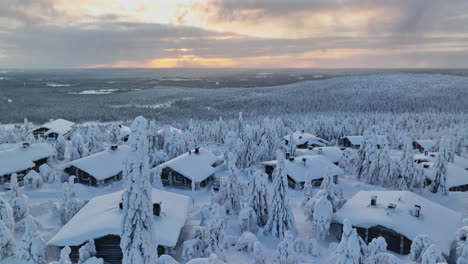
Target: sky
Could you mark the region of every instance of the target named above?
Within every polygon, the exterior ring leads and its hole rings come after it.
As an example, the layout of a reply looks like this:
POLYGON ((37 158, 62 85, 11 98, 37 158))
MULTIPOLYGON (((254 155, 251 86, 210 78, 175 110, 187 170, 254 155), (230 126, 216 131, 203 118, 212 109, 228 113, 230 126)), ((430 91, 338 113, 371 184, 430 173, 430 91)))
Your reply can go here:
POLYGON ((204 0, 23 0, 0 0, 0 68, 91 68, 95 67, 206 68, 447 68, 468 68, 468 0, 204 0))

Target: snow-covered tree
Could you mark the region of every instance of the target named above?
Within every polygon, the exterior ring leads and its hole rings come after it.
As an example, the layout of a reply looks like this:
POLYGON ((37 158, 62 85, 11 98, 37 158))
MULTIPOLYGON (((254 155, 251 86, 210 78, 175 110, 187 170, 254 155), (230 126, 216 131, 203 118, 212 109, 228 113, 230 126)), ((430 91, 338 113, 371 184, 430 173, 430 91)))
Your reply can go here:
POLYGON ((436 161, 434 168, 435 168, 435 176, 433 181, 431 185, 431 190, 433 193, 440 192, 445 195, 449 194, 448 193, 447 181, 448 169, 449 151, 450 153, 449 144, 449 139, 446 137, 442 137, 439 149, 439 154, 436 161))
POLYGON ((307 176, 306 179, 303 190, 303 200, 302 204, 305 205, 313 196, 313 187, 311 179, 308 174, 308 178, 307 176))
POLYGON ((457 230, 455 237, 456 245, 456 254, 460 263, 457 262, 457 264, 468 264, 468 218, 463 219, 464 226, 457 230))
POLYGON ((72 143, 70 151, 70 160, 72 161, 86 156, 86 150, 85 145, 83 139, 81 135, 77 133, 73 133, 72 139, 71 143, 72 143))
POLYGON ((433 244, 426 249, 422 255, 421 259, 421 263, 424 264, 429 264, 446 263, 446 261, 442 253, 442 250, 437 246, 433 244))
POLYGON ((20 241, 18 242, 16 250, 16 256, 17 260, 21 263, 43 263, 45 255, 45 242, 37 231, 37 227, 35 222, 32 216, 27 216, 25 219, 25 230, 23 235, 20 241))
POLYGON ((247 231, 254 233, 257 231, 257 217, 255 211, 250 207, 244 207, 240 212, 238 217, 238 221, 242 232, 247 231))
POLYGON ((8 228, 4 221, 0 220, 0 260, 7 256, 13 255, 14 253, 15 247, 14 232, 15 231, 8 228))
POLYGON ((43 184, 43 180, 42 178, 36 171, 32 170, 26 174, 23 179, 25 188, 30 189, 36 189, 40 188, 43 184))
POLYGON ((334 212, 338 209, 344 204, 345 200, 343 199, 343 195, 342 191, 334 182, 333 177, 330 172, 330 168, 327 168, 326 172, 320 187, 320 190, 316 197, 317 199, 322 195, 326 194, 328 196, 328 200, 330 200, 333 208, 333 212, 334 212))
POLYGON ((210 210, 210 216, 207 225, 208 243, 208 252, 214 253, 215 252, 222 251, 223 248, 222 245, 224 238, 224 222, 225 208, 215 203, 212 206, 210 210))
POLYGON ((400 264, 402 263, 399 258, 398 258, 391 254, 387 253, 377 253, 377 254, 370 256, 366 261, 366 263, 371 264, 400 264))
POLYGON ((408 190, 413 191, 413 186, 416 180, 417 176, 417 169, 415 165, 414 158, 414 153, 411 140, 407 139, 407 140, 403 154, 400 160, 401 167, 400 174, 400 184, 399 189, 404 190, 408 190))
POLYGON ((271 209, 269 212, 267 222, 265 228, 266 232, 274 236, 279 237, 284 237, 286 231, 290 230, 292 232, 296 231, 294 218, 289 204, 289 200, 287 192, 287 182, 285 168, 285 155, 281 150, 277 150, 277 157, 278 163, 273 173, 273 195, 271 203, 271 209))
POLYGON ((255 135, 253 129, 249 124, 245 128, 245 133, 243 138, 244 148, 244 156, 243 158, 244 162, 243 167, 245 168, 249 168, 249 167, 254 165, 257 160, 258 156, 258 146, 256 141, 255 143, 255 135))
POLYGON ((224 140, 225 151, 224 154, 224 159, 227 161, 229 158, 229 153, 234 152, 235 154, 235 148, 237 140, 237 136, 235 132, 231 131, 229 132, 228 132, 224 140))
POLYGON ((56 158, 60 161, 64 160, 65 158, 65 153, 66 143, 65 139, 62 134, 59 134, 59 135, 55 144, 56 156, 56 158))
POLYGON ((77 198, 74 188, 74 182, 75 176, 70 176, 68 182, 64 183, 63 184, 63 196, 61 210, 61 219, 64 224, 68 222, 79 211, 84 205, 84 201, 81 201, 83 200, 77 198))
POLYGON ((48 264, 72 264, 72 262, 69 256, 69 255, 71 252, 71 248, 67 246, 62 249, 60 253, 60 257, 58 261, 54 261, 48 264))
POLYGON ((247 205, 252 208, 255 212, 257 216, 257 223, 259 226, 263 226, 266 224, 268 216, 268 196, 266 184, 267 176, 265 173, 260 170, 254 172, 249 179, 248 188, 248 196, 247 205))
POLYGON ((258 241, 257 240, 254 244, 253 252, 254 256, 254 264, 267 264, 267 259, 266 255, 264 251, 263 245, 258 241))
POLYGON ((276 262, 274 263, 281 264, 298 264, 299 262, 299 257, 296 253, 294 247, 294 242, 292 236, 293 236, 291 232, 290 231, 286 231, 283 241, 279 243, 275 252, 275 256, 276 262))
POLYGON ((155 120, 151 120, 149 123, 148 132, 148 143, 149 153, 153 153, 157 151, 158 147, 158 135, 157 131, 156 122, 155 120))
POLYGON ((13 173, 10 178, 10 194, 13 199, 19 196, 19 186, 17 178, 17 174, 15 173, 13 173))
POLYGON ((153 168, 169 160, 169 156, 163 151, 156 151, 150 156, 150 160, 149 162, 150 168, 153 168))
POLYGON ((315 202, 313 217, 312 222, 312 226, 318 238, 324 240, 328 235, 331 222, 333 215, 333 208, 331 203, 326 196, 322 196, 315 202))
POLYGON ((102 151, 103 147, 102 142, 102 137, 100 129, 96 126, 93 125, 88 127, 87 135, 88 149, 89 154, 93 154, 102 151))
POLYGON ((222 187, 223 187, 222 193, 224 194, 224 205, 227 211, 227 213, 232 214, 238 213, 241 208, 241 198, 238 180, 237 177, 237 169, 235 164, 238 157, 233 153, 231 151, 228 155, 227 164, 229 172, 227 176, 223 178, 224 182, 222 187))
POLYGON ((78 264, 82 264, 85 262, 89 259, 96 256, 97 252, 95 247, 95 243, 93 239, 90 239, 87 243, 79 248, 79 255, 78 264))
POLYGON ((150 177, 151 183, 153 187, 161 189, 163 187, 162 178, 161 180, 162 168, 159 166, 156 167, 150 170, 150 177))
POLYGON ((420 263, 421 261, 422 255, 427 248, 429 248, 429 246, 433 244, 432 240, 426 235, 419 235, 413 239, 410 250, 410 259, 413 261, 420 263))
POLYGON ((129 145, 130 149, 126 164, 125 173, 126 177, 127 187, 122 196, 123 200, 123 209, 121 225, 121 240, 120 244, 123 254, 123 264, 135 264, 137 263, 146 264, 154 263, 156 259, 154 248, 156 248, 156 242, 153 233, 152 194, 147 154, 148 154, 148 142, 146 130, 147 120, 140 116, 136 118, 131 126, 131 132, 129 138, 129 145))
POLYGON ((0 220, 2 220, 10 231, 15 229, 15 224, 13 210, 9 203, 4 199, 1 196, 0 198, 0 220))
POLYGON ((168 255, 164 254, 160 256, 159 255, 157 262, 157 264, 179 264, 179 262, 178 262, 172 257, 168 255))
POLYGON ((52 170, 50 166, 45 163, 39 167, 39 172, 42 178, 43 182, 48 183, 52 183, 51 179, 50 178, 52 170))
POLYGON ((343 228, 342 237, 337 250, 337 257, 336 264, 363 264, 366 258, 368 250, 366 245, 364 241, 359 237, 355 228, 353 228, 348 218, 343 221, 343 228))
POLYGON ((109 133, 109 139, 108 139, 110 144, 117 144, 119 143, 121 139, 120 138, 120 128, 117 122, 112 122, 111 127, 109 133))
POLYGON ((378 238, 374 238, 368 245, 368 257, 371 257, 376 255, 380 253, 385 253, 387 248, 387 244, 385 239, 384 238, 379 236, 378 238))
POLYGON ((16 223, 26 217, 29 213, 30 208, 29 207, 29 200, 27 196, 23 194, 22 194, 12 199, 11 199, 10 203, 13 210, 13 213, 14 217, 16 223))
POLYGON ((389 185, 393 185, 395 180, 394 177, 395 175, 392 170, 392 163, 393 161, 390 156, 390 150, 388 145, 386 144, 381 152, 379 156, 379 165, 378 163, 379 169, 379 175, 378 179, 377 184, 381 186, 389 185))

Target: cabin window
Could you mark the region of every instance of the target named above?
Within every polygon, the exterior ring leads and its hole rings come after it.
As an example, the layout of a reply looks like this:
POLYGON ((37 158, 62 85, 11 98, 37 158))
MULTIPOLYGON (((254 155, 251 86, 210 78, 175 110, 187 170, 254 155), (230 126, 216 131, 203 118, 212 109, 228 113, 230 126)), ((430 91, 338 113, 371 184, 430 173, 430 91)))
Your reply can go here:
POLYGON ((175 181, 178 182, 183 182, 184 181, 184 177, 182 175, 176 174, 175 177, 175 181))

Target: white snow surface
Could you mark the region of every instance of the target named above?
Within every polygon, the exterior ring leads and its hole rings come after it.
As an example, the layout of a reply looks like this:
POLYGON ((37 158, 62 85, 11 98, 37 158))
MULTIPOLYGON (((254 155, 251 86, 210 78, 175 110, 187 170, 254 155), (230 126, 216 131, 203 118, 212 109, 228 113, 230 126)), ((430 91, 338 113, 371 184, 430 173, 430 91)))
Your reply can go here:
POLYGON ((52 157, 55 153, 53 149, 49 144, 45 143, 35 143, 37 144, 32 144, 25 148, 20 144, 10 147, 3 151, 0 151, 0 175, 10 174, 16 172, 24 170, 31 168, 35 166, 34 161, 40 160, 40 159, 52 157))
POLYGON ((354 226, 365 228, 380 225, 393 230, 403 235, 412 240, 419 235, 427 235, 443 250, 444 254, 449 255, 451 245, 454 239, 456 230, 462 225, 462 218, 461 214, 409 191, 360 191, 345 203, 342 208, 337 211, 334 216, 334 222, 343 223, 344 219, 349 218, 354 226), (420 217, 418 218, 409 213, 413 210, 415 205, 421 205, 420 217), (370 206, 371 196, 377 195, 377 206, 370 206), (387 207, 390 202, 396 204, 396 209, 390 209, 387 215, 387 207))
MULTIPOLYGON (((95 239, 109 235, 120 235, 122 212, 119 206, 123 191, 116 192, 96 197, 92 199, 66 224, 62 227, 58 233, 49 240, 48 245, 63 246, 73 246, 80 245, 90 239, 95 239)), ((161 202, 161 216, 153 216, 154 222, 153 231, 158 244, 167 247, 174 247, 177 243, 181 229, 184 225, 186 221, 190 207, 191 202, 189 197, 182 195, 155 189, 152 189, 152 196, 153 202, 161 202)))
POLYGON ((66 164, 63 168, 74 166, 86 172, 92 176, 97 180, 103 180, 111 177, 116 175, 124 169, 125 162, 127 158, 129 150, 129 146, 121 145, 115 150, 107 149, 101 152, 96 153, 89 156, 72 161, 66 164))
POLYGON ((30 132, 41 128, 45 128, 50 129, 44 134, 47 135, 53 132, 64 135, 72 130, 74 123, 70 121, 59 118, 60 119, 57 119, 30 130, 30 132))
MULTIPOLYGON (((315 144, 321 146, 326 146, 329 142, 325 140, 309 133, 300 131, 295 131, 297 132, 293 132, 293 138, 297 146, 305 143, 308 142, 308 144, 315 144)), ((291 135, 287 135, 283 137, 286 140, 291 141, 290 139, 291 135)))
POLYGON ((203 148, 199 148, 199 153, 195 153, 195 151, 191 149, 191 154, 187 152, 158 166, 162 169, 168 167, 181 174, 191 180, 195 180, 196 182, 200 182, 204 180, 215 173, 215 168, 211 165, 221 160, 209 151, 203 148))
MULTIPOLYGON (((447 187, 450 188, 455 186, 459 186, 468 184, 468 171, 453 163, 448 163, 447 168, 448 173, 447 178, 447 187)), ((426 168, 424 169, 424 173, 426 177, 432 180, 435 178, 436 169, 433 166, 434 162, 428 162, 428 164, 432 167, 426 168)))
POLYGON ((328 159, 332 162, 339 162, 343 154, 343 151, 338 147, 331 146, 329 147, 316 147, 311 150, 307 149, 297 149, 296 151, 298 155, 322 155, 328 159))
MULTIPOLYGON (((331 162, 330 160, 321 155, 303 155, 305 156, 295 157, 293 161, 287 160, 285 162, 285 173, 297 182, 303 182, 310 176, 310 180, 318 179, 324 177, 328 167, 330 168, 330 172, 332 176, 339 175, 343 174, 344 171, 331 162), (303 159, 306 159, 305 166, 303 159)), ((261 163, 264 165, 269 165, 276 166, 278 162, 276 160, 261 163)))

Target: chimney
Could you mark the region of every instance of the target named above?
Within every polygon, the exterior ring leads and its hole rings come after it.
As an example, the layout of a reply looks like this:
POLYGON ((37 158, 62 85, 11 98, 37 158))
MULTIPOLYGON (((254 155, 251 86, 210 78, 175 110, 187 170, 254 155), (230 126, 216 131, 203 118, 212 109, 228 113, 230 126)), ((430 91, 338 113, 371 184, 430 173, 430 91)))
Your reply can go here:
POLYGON ((306 165, 306 158, 302 158, 303 164, 305 168, 306 165))
POLYGON ((25 143, 22 143, 22 147, 25 148, 27 148, 31 145, 27 142, 23 142, 25 143))
POLYGON ((153 215, 158 216, 160 216, 161 210, 161 202, 157 202, 159 203, 153 203, 153 215))
POLYGON ((388 205, 388 209, 395 209, 396 208, 396 204, 392 203, 389 203, 388 205))
POLYGON ((288 159, 289 159, 290 155, 290 152, 286 152, 285 154, 285 158, 288 159))
POLYGON ((426 149, 424 152, 425 157, 426 156, 428 155, 428 151, 426 149))
POLYGON ((118 145, 111 145, 110 149, 114 151, 118 149, 118 145))
POLYGON ((308 148, 309 150, 313 150, 313 146, 309 145, 308 148))
POLYGON ((200 147, 196 146, 198 147, 195 147, 194 153, 196 154, 200 153, 199 152, 200 147))
POLYGON ((418 218, 419 218, 420 214, 421 206, 419 205, 414 205, 414 216, 418 218))
POLYGON ((372 206, 376 206, 377 196, 376 195, 372 195, 371 197, 371 201, 370 205, 372 206))
POLYGON ((191 155, 191 150, 190 151, 189 149, 188 154, 191 155))
POLYGON ((302 136, 299 136, 299 139, 302 139, 302 136))
POLYGON ((302 128, 301 133, 305 133, 305 130, 303 129, 302 128))
POLYGON ((290 162, 294 161, 294 157, 292 156, 290 156, 289 159, 289 161, 292 161, 290 162))
POLYGON ((120 201, 119 204, 119 208, 122 209, 123 209, 123 201, 120 201))

